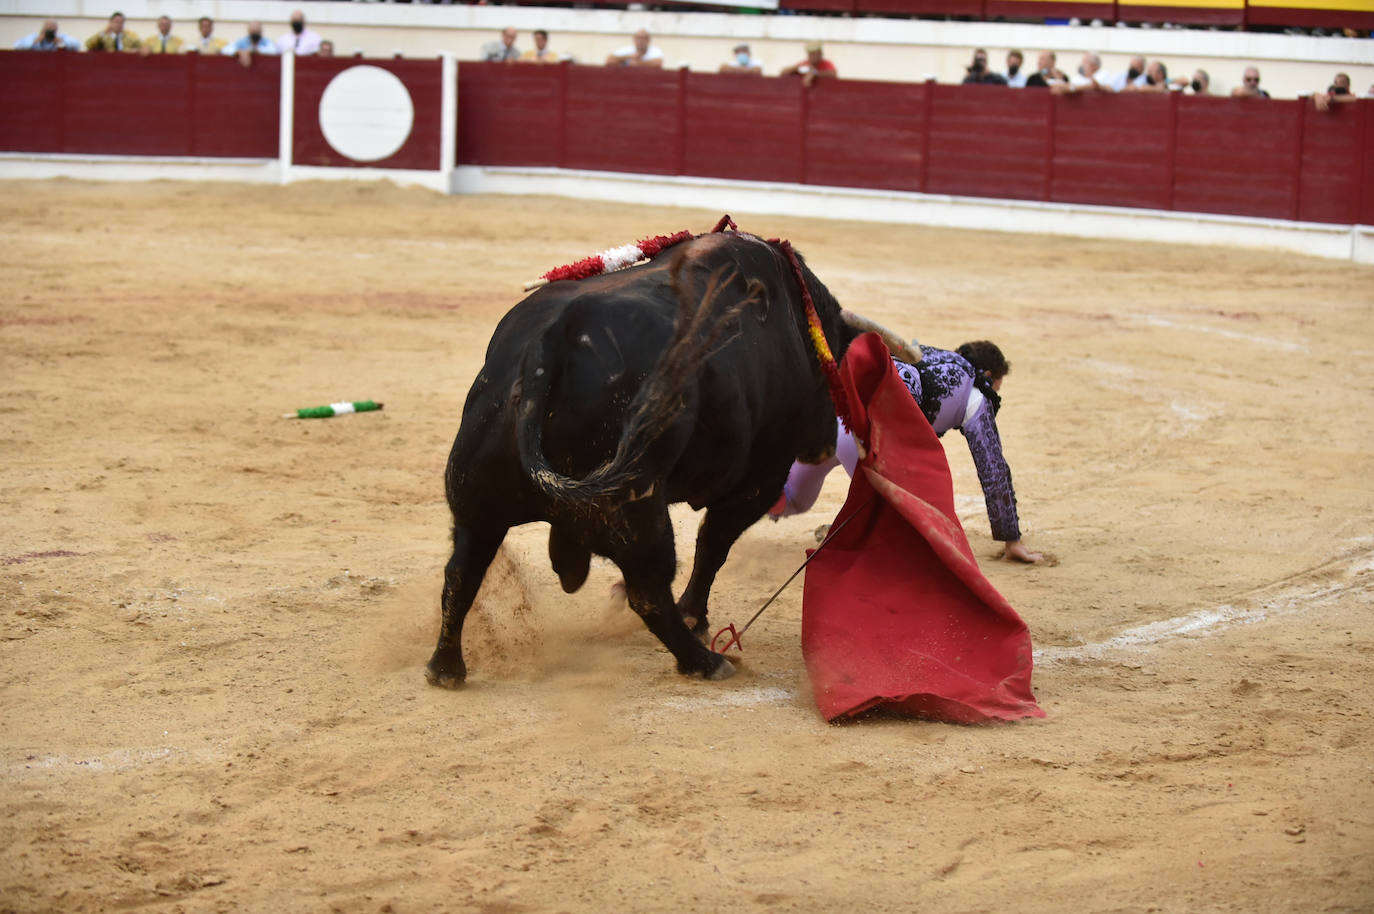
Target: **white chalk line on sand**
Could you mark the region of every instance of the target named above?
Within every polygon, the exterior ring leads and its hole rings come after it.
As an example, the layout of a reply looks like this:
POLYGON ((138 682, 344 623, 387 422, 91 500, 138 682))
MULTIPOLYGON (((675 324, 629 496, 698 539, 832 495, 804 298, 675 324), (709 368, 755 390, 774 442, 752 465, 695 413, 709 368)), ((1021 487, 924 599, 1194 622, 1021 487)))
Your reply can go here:
MULTIPOLYGON (((1108 653, 1147 649, 1162 642, 1189 636, 1201 637, 1214 635, 1236 626, 1254 624, 1268 619, 1302 612, 1354 589, 1364 588, 1364 581, 1345 581, 1337 583, 1308 588, 1268 600, 1251 610, 1226 604, 1126 629, 1103 641, 1067 647, 1046 647, 1035 650, 1035 663, 1044 667, 1068 660, 1098 660, 1108 653)), ((1356 566, 1355 571, 1362 570, 1363 566, 1356 566)))
POLYGON ((116 748, 91 754, 30 755, 6 764, 5 780, 18 780, 58 773, 116 774, 171 760, 188 758, 197 761, 217 761, 223 757, 223 753, 205 750, 189 751, 175 745, 137 748, 116 748))
POLYGON ((1184 330, 1190 332, 1214 334, 1221 337, 1273 347, 1288 351, 1305 351, 1307 347, 1303 344, 1287 340, 1283 340, 1198 324, 1186 324, 1155 315, 1134 315, 1133 319, 1152 326, 1184 330))

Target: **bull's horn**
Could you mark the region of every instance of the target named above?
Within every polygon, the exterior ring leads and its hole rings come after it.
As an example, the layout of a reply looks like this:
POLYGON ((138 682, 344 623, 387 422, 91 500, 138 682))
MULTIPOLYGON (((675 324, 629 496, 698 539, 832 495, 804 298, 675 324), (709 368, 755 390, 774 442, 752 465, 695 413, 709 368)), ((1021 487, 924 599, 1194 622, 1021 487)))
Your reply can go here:
POLYGON ((884 340, 893 356, 904 362, 911 364, 919 363, 922 359, 918 345, 913 341, 910 345, 894 332, 859 314, 846 309, 841 309, 841 318, 848 326, 861 332, 875 332, 884 340))

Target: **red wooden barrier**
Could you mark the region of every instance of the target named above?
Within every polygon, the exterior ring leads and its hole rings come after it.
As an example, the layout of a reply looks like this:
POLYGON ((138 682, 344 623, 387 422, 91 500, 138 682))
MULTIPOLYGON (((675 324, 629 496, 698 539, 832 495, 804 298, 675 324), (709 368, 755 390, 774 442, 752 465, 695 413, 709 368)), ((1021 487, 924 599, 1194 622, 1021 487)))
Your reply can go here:
POLYGON ((1148 93, 1122 94, 1118 96, 1096 93, 1055 97, 1053 148, 1050 199, 1057 202, 1098 204, 1163 209, 1170 209, 1171 199, 1174 108, 1179 96, 1148 93))
POLYGON ((247 70, 232 58, 202 58, 197 55, 142 57, 136 55, 0 52, 0 149, 25 152, 271 158, 278 154, 280 61, 263 57, 247 70))
POLYGON ((683 173, 700 176, 799 183, 803 180, 804 146, 802 87, 799 79, 782 80, 740 75, 686 74, 684 115, 685 129, 683 173))
POLYGON ((65 101, 63 73, 66 53, 45 53, 11 52, 0 54, 0 85, 5 88, 0 94, 0 135, 3 139, 3 151, 54 153, 64 151, 63 128, 65 101))
POLYGON ((385 70, 398 78, 410 95, 414 111, 414 118, 410 134, 395 153, 382 159, 360 162, 341 154, 330 145, 323 132, 317 112, 323 95, 331 80, 343 71, 358 65, 358 61, 346 58, 323 58, 308 56, 297 58, 295 65, 294 106, 299 115, 294 120, 292 151, 294 164, 325 166, 343 166, 435 170, 440 167, 441 74, 441 60, 368 60, 365 65, 385 70))
POLYGON ((987 85, 967 86, 934 85, 928 130, 930 134, 927 191, 931 193, 1037 200, 1049 199, 1051 152, 1053 133, 1053 99, 1047 91, 1014 89, 987 85))
POLYGON ((564 67, 474 63, 459 63, 457 159, 459 163, 480 163, 490 165, 557 166, 562 142, 561 130, 564 108, 564 67))
MULTIPOLYGON (((1340 223, 1355 223, 1361 221, 1361 188, 1368 157, 1363 151, 1374 148, 1366 144, 1369 116, 1371 105, 1334 105, 1328 113, 1310 109, 1304 112, 1298 219, 1305 221, 1340 223)), ((1374 214, 1366 211, 1365 220, 1374 214)))
POLYGON ((280 60, 276 58, 257 58, 252 67, 246 69, 234 58, 204 56, 193 54, 184 56, 190 63, 194 87, 192 155, 216 157, 273 158, 279 154, 280 114, 280 60))
MULTIPOLYGON (((655 174, 680 174, 682 169, 683 127, 681 75, 675 71, 562 65, 556 71, 565 75, 567 88, 565 111, 566 148, 564 160, 567 167, 655 174)), ((517 64, 514 69, 554 69, 517 64)))
MULTIPOLYGON (((1345 224, 1374 222, 1374 102, 1362 100, 1321 113, 1309 101, 1186 97, 1175 95, 1062 96, 1000 87, 834 81, 804 89, 798 80, 588 67, 463 63, 460 67, 458 164, 549 166, 653 174, 673 174, 1176 210, 1345 224)), ((4 52, 0 56, 0 151, 272 158, 277 155, 280 60, 262 57, 246 70, 231 58, 4 52)), ((412 132, 396 153, 374 166, 431 170, 439 167, 440 61, 368 61, 395 74, 406 85, 416 109, 412 132)), ((329 148, 315 116, 321 95, 333 76, 356 61, 308 59, 297 60, 295 161, 307 164, 357 164, 329 148)))
POLYGON ((1298 179, 1301 154, 1301 121, 1304 106, 1311 107, 1311 101, 1187 97, 1179 100, 1174 175, 1174 209, 1191 211, 1295 220, 1298 214, 1298 179))
MULTIPOLYGON (((805 184, 920 191, 924 185, 924 165, 927 143, 927 109, 934 84, 905 84, 835 80, 817 84, 805 97, 805 184)), ((802 92, 799 81, 790 81, 795 91, 802 92)))

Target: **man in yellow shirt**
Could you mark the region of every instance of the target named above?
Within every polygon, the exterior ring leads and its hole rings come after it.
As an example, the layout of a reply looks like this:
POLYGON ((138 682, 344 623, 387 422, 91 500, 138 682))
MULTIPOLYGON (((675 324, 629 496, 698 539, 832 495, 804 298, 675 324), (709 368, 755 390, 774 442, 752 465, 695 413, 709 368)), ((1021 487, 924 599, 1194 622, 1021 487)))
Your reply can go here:
POLYGON ((136 33, 124 30, 125 18, 121 12, 116 12, 111 15, 106 29, 88 39, 85 45, 87 51, 135 51, 141 47, 141 42, 136 33))
POLYGON ((186 46, 187 53, 199 53, 211 55, 216 55, 222 52, 227 43, 223 38, 214 37, 214 20, 207 16, 203 16, 199 19, 198 26, 200 37, 186 46))
POLYGON ((163 15, 157 21, 157 32, 148 39, 143 41, 140 51, 143 55, 156 54, 173 54, 182 52, 184 42, 180 37, 171 35, 172 21, 169 16, 163 15))

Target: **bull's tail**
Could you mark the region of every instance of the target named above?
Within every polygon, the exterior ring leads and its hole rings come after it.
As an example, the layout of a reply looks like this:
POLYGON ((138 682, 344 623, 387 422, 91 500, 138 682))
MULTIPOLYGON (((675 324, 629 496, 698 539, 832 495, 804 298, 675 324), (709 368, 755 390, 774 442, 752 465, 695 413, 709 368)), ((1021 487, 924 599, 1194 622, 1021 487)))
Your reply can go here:
POLYGON ((751 283, 750 295, 734 303, 726 303, 722 294, 738 275, 719 270, 712 275, 698 298, 681 276, 684 258, 680 254, 669 269, 678 304, 674 332, 669 344, 633 398, 613 456, 582 479, 562 475, 549 464, 542 450, 542 433, 553 376, 544 363, 542 340, 525 355, 518 397, 518 448, 527 475, 545 494, 560 501, 631 500, 651 495, 650 487, 636 492, 635 485, 644 475, 640 462, 653 443, 662 436, 684 409, 684 393, 702 363, 728 339, 730 327, 736 327, 739 313, 756 295, 751 283))

